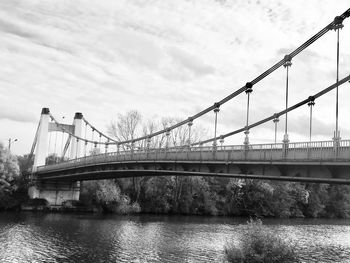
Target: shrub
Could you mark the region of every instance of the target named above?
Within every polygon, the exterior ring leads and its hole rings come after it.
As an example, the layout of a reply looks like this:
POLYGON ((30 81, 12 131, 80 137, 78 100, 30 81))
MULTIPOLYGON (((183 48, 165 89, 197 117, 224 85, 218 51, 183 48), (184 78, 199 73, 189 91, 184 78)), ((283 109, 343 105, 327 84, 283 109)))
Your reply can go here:
POLYGON ((64 208, 73 209, 71 208, 76 208, 80 206, 82 206, 81 202, 77 200, 67 200, 63 202, 62 201, 62 205, 64 208))
POLYGON ((118 214, 120 214, 124 215, 129 214, 140 213, 141 211, 140 205, 136 202, 135 202, 132 204, 129 203, 131 202, 122 202, 115 206, 115 207, 113 211, 118 214))
POLYGON ((226 257, 229 262, 234 263, 281 263, 279 262, 287 263, 298 262, 298 260, 294 245, 289 242, 288 243, 277 234, 263 227, 261 220, 250 220, 247 224, 245 231, 238 245, 234 243, 226 245, 225 250, 226 257))
POLYGON ((46 199, 40 198, 35 198, 33 199, 29 199, 27 203, 28 205, 33 206, 48 206, 48 201, 46 199))

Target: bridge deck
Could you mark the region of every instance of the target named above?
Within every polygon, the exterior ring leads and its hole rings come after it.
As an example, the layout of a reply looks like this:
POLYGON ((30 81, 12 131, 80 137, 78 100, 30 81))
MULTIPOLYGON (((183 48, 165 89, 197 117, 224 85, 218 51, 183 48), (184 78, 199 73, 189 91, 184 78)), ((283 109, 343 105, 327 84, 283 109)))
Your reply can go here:
POLYGON ((75 167, 101 163, 146 161, 181 161, 204 162, 263 163, 278 163, 282 164, 299 163, 307 164, 322 163, 328 163, 346 165, 350 165, 350 140, 342 140, 336 148, 333 141, 312 142, 290 143, 287 148, 282 144, 263 144, 249 145, 248 148, 243 145, 227 146, 218 146, 216 149, 212 147, 170 148, 166 149, 164 148, 143 150, 125 151, 115 152, 79 158, 56 164, 43 166, 37 168, 37 173, 43 173, 56 170, 62 170, 75 167))

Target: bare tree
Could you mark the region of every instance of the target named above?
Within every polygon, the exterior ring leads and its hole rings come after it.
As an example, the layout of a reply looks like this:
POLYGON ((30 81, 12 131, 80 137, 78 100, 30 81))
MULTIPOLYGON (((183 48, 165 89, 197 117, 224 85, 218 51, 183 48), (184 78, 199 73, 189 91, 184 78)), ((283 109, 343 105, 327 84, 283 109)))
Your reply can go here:
MULTIPOLYGON (((111 123, 108 129, 109 134, 113 136, 120 141, 137 139, 137 137, 149 135, 161 129, 166 129, 181 121, 180 119, 168 117, 169 118, 163 118, 159 123, 153 120, 143 121, 140 113, 136 111, 130 111, 125 114, 118 114, 117 120, 111 123)), ((164 147, 168 144, 169 147, 174 147, 188 145, 188 142, 195 142, 206 135, 207 131, 201 127, 194 125, 191 130, 191 138, 189 138, 189 129, 188 125, 183 125, 170 131, 169 130, 168 139, 166 133, 139 141, 134 146, 140 149, 155 148, 160 148, 164 147)), ((174 188, 174 193, 176 202, 180 201, 184 179, 177 176, 173 176, 174 188)), ((144 177, 133 177, 132 180, 133 189, 135 194, 135 200, 138 201, 142 186, 146 181, 144 177)), ((129 145, 122 145, 123 149, 125 150, 131 146, 129 145)))
MULTIPOLYGON (((117 121, 112 121, 109 127, 108 128, 108 133, 113 136, 119 141, 133 140, 134 139, 138 137, 139 137, 140 133, 142 117, 140 113, 136 110, 132 110, 123 115, 124 114, 118 114, 117 121)), ((125 150, 131 146, 129 145, 122 144, 123 149, 125 150)), ((140 144, 140 142, 137 143, 140 144)))
MULTIPOLYGON (((171 147, 184 146, 189 144, 189 142, 194 143, 192 142, 197 142, 201 139, 205 138, 207 134, 207 130, 200 126, 193 125, 191 129, 191 133, 189 133, 189 126, 187 125, 183 125, 173 130, 170 133, 169 147, 170 146, 171 147)), ((162 124, 163 128, 166 128, 171 126, 181 121, 181 119, 168 117, 169 118, 163 118, 162 120, 162 124)))
MULTIPOLYGON (((169 137, 169 147, 187 146, 190 143, 197 142, 202 139, 205 138, 207 134, 207 130, 200 126, 193 125, 191 128, 191 133, 189 133, 189 125, 183 125, 175 129, 171 130, 169 137)), ((183 190, 183 186, 194 180, 196 180, 199 178, 185 177, 179 176, 175 175, 177 176, 172 176, 173 192, 172 190, 173 195, 172 199, 174 203, 174 207, 178 208, 179 203, 182 197, 183 190)), ((181 119, 168 117, 162 119, 162 128, 165 129, 181 121, 181 119)))
MULTIPOLYGON (((133 140, 140 136, 141 132, 141 127, 142 117, 140 113, 136 110, 132 110, 124 114, 118 114, 116 121, 112 121, 108 128, 108 132, 110 135, 115 137, 118 141, 133 140)), ((137 201, 139 198, 143 178, 132 177, 132 182, 135 195, 134 199, 137 201)), ((122 144, 122 149, 125 150, 141 146, 141 142, 139 140, 136 144, 130 145, 122 144)))
MULTIPOLYGON (((166 135, 162 134, 161 135, 155 136, 151 138, 145 139, 144 144, 144 148, 159 148, 165 146, 163 145, 164 137, 166 135)), ((161 129, 161 126, 156 121, 152 120, 148 120, 143 126, 143 136, 146 136, 155 132, 161 129)))

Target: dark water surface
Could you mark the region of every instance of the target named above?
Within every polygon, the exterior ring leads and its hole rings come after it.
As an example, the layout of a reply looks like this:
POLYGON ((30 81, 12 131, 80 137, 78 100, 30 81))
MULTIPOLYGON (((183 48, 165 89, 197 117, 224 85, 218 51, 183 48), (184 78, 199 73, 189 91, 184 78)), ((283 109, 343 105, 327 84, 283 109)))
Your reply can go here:
MULTIPOLYGON (((243 225, 248 219, 221 218, 182 216, 152 216, 148 215, 134 216, 121 216, 111 215, 107 216, 95 215, 23 213, 0 213, 0 262, 85 262, 89 263, 108 262, 224 262, 223 248, 228 240, 237 240, 242 233, 243 225)), ((289 238, 298 242, 297 248, 304 262, 350 262, 350 220, 264 220, 266 227, 272 228, 289 238)))

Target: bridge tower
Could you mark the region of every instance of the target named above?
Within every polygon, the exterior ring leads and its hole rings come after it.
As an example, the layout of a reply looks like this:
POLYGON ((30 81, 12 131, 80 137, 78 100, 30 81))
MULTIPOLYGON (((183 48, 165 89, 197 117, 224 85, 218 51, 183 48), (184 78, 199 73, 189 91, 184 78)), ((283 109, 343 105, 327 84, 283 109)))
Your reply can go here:
MULTIPOLYGON (((76 113, 75 114, 73 123, 74 129, 74 135, 81 137, 82 133, 83 121, 83 117, 82 113, 78 112, 76 113)), ((82 142, 81 140, 77 140, 74 138, 72 138, 72 143, 70 159, 74 159, 82 157, 81 150, 81 146, 82 142)))
POLYGON ((42 110, 38 129, 37 133, 36 144, 36 149, 34 158, 33 171, 34 172, 35 172, 38 166, 45 165, 46 156, 48 141, 48 137, 50 114, 49 108, 42 108, 42 110))
MULTIPOLYGON (((28 194, 31 199, 39 198, 47 200, 50 206, 61 206, 64 201, 71 200, 79 200, 80 192, 80 182, 74 181, 42 181, 35 178, 35 174, 39 166, 45 165, 47 155, 49 134, 51 132, 64 131, 55 123, 50 121, 51 116, 49 108, 42 108, 40 120, 36 136, 33 144, 32 151, 33 153, 35 151, 34 161, 32 171, 34 181, 33 185, 29 187, 28 194)), ((77 136, 81 137, 83 122, 83 117, 82 113, 75 113, 73 125, 61 124, 64 129, 77 136)), ((70 158, 72 159, 81 157, 81 142, 72 137, 71 140, 71 149, 70 158)))

